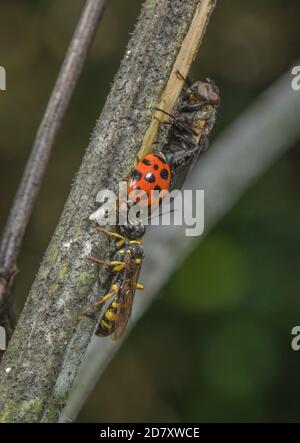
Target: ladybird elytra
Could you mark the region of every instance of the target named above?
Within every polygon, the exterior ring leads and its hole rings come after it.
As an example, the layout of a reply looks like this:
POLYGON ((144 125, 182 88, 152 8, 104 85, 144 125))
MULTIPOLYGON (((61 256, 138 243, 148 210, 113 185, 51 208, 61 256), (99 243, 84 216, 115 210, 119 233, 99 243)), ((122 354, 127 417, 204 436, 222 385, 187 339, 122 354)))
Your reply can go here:
POLYGON ((137 203, 141 206, 147 206, 156 207, 159 203, 159 198, 155 198, 151 193, 151 191, 170 191, 171 174, 171 170, 169 165, 162 155, 158 154, 148 154, 139 161, 130 175, 128 182, 128 194, 133 202, 137 203))

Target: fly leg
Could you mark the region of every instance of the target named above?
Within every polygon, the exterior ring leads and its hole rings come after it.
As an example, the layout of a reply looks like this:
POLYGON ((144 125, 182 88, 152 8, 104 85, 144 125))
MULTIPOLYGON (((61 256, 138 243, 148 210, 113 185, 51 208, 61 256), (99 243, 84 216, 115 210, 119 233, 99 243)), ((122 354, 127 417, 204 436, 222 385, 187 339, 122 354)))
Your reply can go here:
POLYGON ((176 73, 176 75, 186 83, 188 87, 191 87, 192 83, 189 77, 187 77, 189 76, 185 77, 181 74, 179 70, 177 70, 176 73))
POLYGON ((168 116, 169 116, 170 120, 171 121, 166 122, 162 122, 163 124, 174 125, 174 127, 179 131, 183 131, 181 132, 189 134, 192 136, 197 135, 195 131, 184 121, 174 115, 167 112, 160 108, 157 108, 156 106, 155 110, 159 111, 168 116))

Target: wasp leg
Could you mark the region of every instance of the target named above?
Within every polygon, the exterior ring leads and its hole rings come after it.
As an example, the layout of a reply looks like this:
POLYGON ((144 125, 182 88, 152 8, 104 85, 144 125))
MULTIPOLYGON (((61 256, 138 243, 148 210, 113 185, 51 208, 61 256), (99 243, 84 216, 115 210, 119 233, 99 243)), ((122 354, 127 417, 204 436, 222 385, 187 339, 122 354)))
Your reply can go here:
POLYGON ((92 261, 98 264, 110 265, 109 264, 111 263, 107 260, 102 260, 96 257, 92 256, 85 256, 84 258, 89 261, 92 261))
POLYGON ((111 287, 111 291, 106 294, 107 295, 102 296, 100 300, 93 305, 96 306, 97 306, 104 303, 112 297, 113 297, 118 293, 119 287, 117 284, 113 284, 111 287))
POLYGON ((93 304, 89 305, 85 308, 84 308, 79 316, 79 319, 80 321, 87 312, 88 311, 104 303, 111 298, 117 295, 119 288, 120 287, 116 284, 113 284, 111 287, 111 291, 110 291, 106 294, 99 299, 101 300, 99 300, 93 304))
POLYGON ((96 257, 92 256, 86 256, 85 259, 91 261, 95 262, 98 264, 104 264, 104 265, 113 267, 115 272, 119 272, 124 269, 125 265, 126 264, 122 261, 113 260, 111 261, 106 260, 102 260, 96 257))
POLYGON ((85 256, 85 259, 91 261, 96 262, 98 264, 103 264, 109 266, 116 266, 124 264, 124 262, 120 261, 113 260, 111 261, 107 260, 103 260, 93 256, 85 256))
POLYGON ((123 241, 124 237, 122 235, 115 232, 112 232, 100 227, 95 224, 93 224, 92 227, 93 228, 99 232, 105 233, 106 235, 117 238, 121 240, 122 239, 123 241))

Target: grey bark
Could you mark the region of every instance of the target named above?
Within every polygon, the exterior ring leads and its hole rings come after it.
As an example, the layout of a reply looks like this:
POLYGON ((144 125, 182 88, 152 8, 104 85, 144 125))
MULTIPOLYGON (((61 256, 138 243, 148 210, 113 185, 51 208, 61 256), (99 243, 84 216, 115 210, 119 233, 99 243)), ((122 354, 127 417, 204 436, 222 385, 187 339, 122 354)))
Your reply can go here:
POLYGON ((78 323, 78 316, 84 306, 96 300, 99 296, 98 273, 96 268, 83 259, 88 252, 106 258, 108 251, 108 241, 91 229, 88 217, 96 209, 95 200, 97 192, 103 188, 115 189, 115 184, 128 174, 133 165, 153 110, 162 91, 193 16, 198 0, 146 0, 136 27, 104 108, 94 130, 80 168, 56 230, 46 253, 3 361, 0 373, 0 422, 22 422, 57 421, 75 377, 94 329, 95 319, 87 317, 78 323), (64 377, 58 377, 62 371, 64 377))

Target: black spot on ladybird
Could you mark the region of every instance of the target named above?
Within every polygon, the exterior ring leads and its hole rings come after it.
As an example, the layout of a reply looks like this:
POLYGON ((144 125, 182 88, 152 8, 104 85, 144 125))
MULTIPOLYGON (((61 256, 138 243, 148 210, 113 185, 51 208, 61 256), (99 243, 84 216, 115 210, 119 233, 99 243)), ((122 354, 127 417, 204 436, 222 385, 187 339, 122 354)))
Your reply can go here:
POLYGON ((153 170, 158 170, 159 168, 160 167, 156 164, 154 164, 153 168, 155 169, 153 170))
POLYGON ((169 178, 169 174, 168 170, 164 169, 163 168, 160 172, 160 175, 163 180, 167 180, 169 178))
POLYGON ((167 163, 166 160, 162 157, 158 155, 154 155, 159 161, 165 164, 167 163))
POLYGON ((137 181, 141 179, 142 177, 142 173, 136 169, 132 171, 131 177, 132 179, 137 181))
POLYGON ((151 161, 150 160, 145 158, 145 159, 142 160, 142 163, 148 166, 151 165, 151 161))

